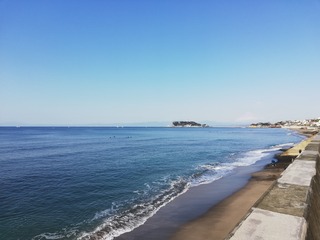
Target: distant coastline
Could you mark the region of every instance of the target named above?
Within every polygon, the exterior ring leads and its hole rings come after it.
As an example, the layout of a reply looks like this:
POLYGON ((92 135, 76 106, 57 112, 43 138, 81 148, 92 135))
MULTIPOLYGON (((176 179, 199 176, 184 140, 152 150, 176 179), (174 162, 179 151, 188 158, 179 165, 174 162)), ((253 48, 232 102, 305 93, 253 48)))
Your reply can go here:
POLYGON ((282 121, 274 123, 268 122, 263 122, 253 123, 248 127, 255 128, 282 128, 301 129, 306 129, 319 130, 320 126, 320 117, 319 118, 300 120, 290 120, 282 121))

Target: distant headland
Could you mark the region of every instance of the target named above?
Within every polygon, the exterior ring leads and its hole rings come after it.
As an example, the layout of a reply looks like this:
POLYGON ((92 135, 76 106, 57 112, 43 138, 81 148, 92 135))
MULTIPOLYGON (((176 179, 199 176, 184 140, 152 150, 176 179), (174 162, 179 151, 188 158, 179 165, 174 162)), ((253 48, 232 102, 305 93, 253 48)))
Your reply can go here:
POLYGON ((253 123, 248 127, 257 128, 288 128, 307 129, 319 129, 320 127, 320 117, 319 118, 300 120, 290 120, 282 121, 274 123, 266 122, 253 123))
POLYGON ((202 128, 206 127, 210 127, 206 124, 202 124, 192 121, 176 121, 172 122, 172 127, 204 127, 202 128))

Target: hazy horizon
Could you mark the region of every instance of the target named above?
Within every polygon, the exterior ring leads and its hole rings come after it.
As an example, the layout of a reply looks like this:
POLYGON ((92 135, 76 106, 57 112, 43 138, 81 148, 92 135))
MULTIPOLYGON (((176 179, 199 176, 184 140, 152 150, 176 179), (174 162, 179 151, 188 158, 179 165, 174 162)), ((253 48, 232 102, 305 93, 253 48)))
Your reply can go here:
POLYGON ((320 114, 314 103, 318 103, 320 84, 320 2, 316 0, 306 1, 221 1, 159 1, 93 1, 73 0, 67 1, 13 0, 9 1, 1 0, 0 5, 0 103, 0 125, 57 125, 72 126, 101 124, 106 125, 121 125, 138 123, 171 122, 177 120, 207 121, 240 125, 256 122, 272 122, 287 120, 317 118, 320 114))
MULTIPOLYGON (((87 123, 74 125, 64 124, 44 124, 42 123, 28 124, 16 122, 10 123, 5 123, 0 126, 7 127, 171 127, 173 121, 159 121, 155 122, 143 122, 111 123, 106 124, 104 123, 87 123)), ((203 121, 196 121, 199 123, 203 124, 207 124, 211 127, 235 127, 239 126, 239 127, 248 125, 251 123, 239 123, 225 122, 203 121)), ((193 121, 191 120, 186 120, 189 121, 193 121)))

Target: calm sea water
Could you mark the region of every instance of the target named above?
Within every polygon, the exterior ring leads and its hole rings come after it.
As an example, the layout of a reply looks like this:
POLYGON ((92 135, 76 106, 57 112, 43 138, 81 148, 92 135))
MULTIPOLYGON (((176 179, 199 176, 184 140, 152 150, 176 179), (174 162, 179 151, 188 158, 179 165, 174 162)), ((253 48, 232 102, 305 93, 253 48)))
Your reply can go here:
POLYGON ((262 159, 268 158, 272 159, 273 154, 284 146, 288 146, 301 140, 301 136, 284 129, 211 128, 54 128, 23 128, 0 128, 0 239, 14 240, 75 239, 111 239, 142 224, 160 208, 170 201, 190 188, 201 184, 205 184, 227 176, 237 167, 250 165, 262 159))

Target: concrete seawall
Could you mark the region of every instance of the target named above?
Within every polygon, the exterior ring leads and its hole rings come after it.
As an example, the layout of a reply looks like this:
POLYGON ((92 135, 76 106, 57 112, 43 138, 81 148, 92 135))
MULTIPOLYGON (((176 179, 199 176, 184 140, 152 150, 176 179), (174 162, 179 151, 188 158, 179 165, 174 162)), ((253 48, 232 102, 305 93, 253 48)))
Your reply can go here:
POLYGON ((254 206, 247 215, 238 225, 226 239, 234 240, 257 239, 285 239, 300 240, 304 239, 311 240, 320 240, 320 146, 320 134, 317 134, 308 144, 305 148, 288 167, 269 190, 254 206))
MULTIPOLYGON (((320 158, 318 153, 318 157, 316 163, 316 175, 312 178, 310 191, 309 192, 308 207, 307 209, 306 220, 308 224, 308 228, 306 238, 308 240, 314 240, 312 239, 319 240, 320 238, 320 158)), ((314 151, 320 153, 320 135, 317 135, 313 140, 307 147, 306 149, 314 151)))

